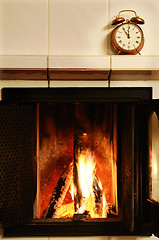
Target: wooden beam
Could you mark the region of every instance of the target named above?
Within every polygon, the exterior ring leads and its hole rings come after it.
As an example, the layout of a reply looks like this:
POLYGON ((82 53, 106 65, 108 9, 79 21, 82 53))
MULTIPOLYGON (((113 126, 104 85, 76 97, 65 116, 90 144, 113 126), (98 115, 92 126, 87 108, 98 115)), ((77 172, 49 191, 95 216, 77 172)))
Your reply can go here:
POLYGON ((49 71, 49 79, 52 80, 57 80, 55 81, 62 80, 71 80, 69 81, 77 80, 81 81, 86 80, 106 80, 108 79, 109 69, 97 69, 79 68, 50 68, 49 71))
MULTIPOLYGON (((28 80, 41 81, 45 80, 56 81, 77 81, 75 80, 82 81, 104 81, 108 80, 110 71, 109 69, 102 69, 97 68, 93 69, 89 68, 48 68, 50 69, 44 68, 0 68, 0 80, 28 80)), ((155 80, 153 81, 159 80, 159 70, 118 70, 112 69, 111 72, 110 81, 134 81, 143 80, 148 81, 155 80)))
POLYGON ((47 69, 35 68, 17 68, 0 68, 0 80, 47 80, 47 69))
POLYGON ((114 69, 112 70, 111 79, 109 80, 114 81, 140 81, 155 81, 159 80, 159 70, 146 70, 148 69, 141 70, 137 69, 125 70, 118 70, 114 69))

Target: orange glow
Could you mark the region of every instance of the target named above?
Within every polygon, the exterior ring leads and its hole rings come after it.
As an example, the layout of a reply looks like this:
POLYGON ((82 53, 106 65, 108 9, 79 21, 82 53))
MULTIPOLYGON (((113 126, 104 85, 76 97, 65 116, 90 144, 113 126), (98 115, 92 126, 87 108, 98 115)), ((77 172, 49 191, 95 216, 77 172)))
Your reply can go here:
POLYGON ((83 136, 87 136, 87 133, 83 133, 83 136))
MULTIPOLYGON (((77 213, 82 214, 87 210, 92 219, 93 218, 105 218, 107 217, 108 205, 106 199, 105 193, 102 192, 102 186, 101 182, 96 176, 95 164, 93 155, 88 149, 80 154, 79 153, 79 157, 77 165, 79 182, 80 189, 82 193, 81 199, 80 206, 78 204, 78 209, 77 213)), ((72 218, 75 213, 74 204, 74 200, 76 196, 77 192, 76 186, 74 185, 73 180, 72 180, 69 191, 69 195, 70 193, 72 197, 72 202, 68 204, 63 204, 61 207, 58 215, 57 218, 72 218)))
POLYGON ((74 203, 68 203, 70 204, 62 205, 61 207, 58 214, 57 218, 72 218, 74 213, 74 203))
POLYGON ((93 178, 93 172, 95 168, 95 163, 94 165, 93 157, 88 150, 87 150, 85 154, 80 154, 79 159, 78 166, 77 164, 78 172, 79 176, 80 188, 82 191, 82 195, 83 197, 88 199, 90 194, 92 194, 93 178))
POLYGON ((35 218, 44 218, 50 202, 53 196, 54 202, 52 212, 56 209, 57 215, 52 215, 52 218, 78 218, 78 214, 83 214, 96 218, 106 218, 108 212, 113 204, 118 212, 117 185, 117 108, 115 104, 103 103, 88 103, 82 102, 78 104, 66 103, 40 103, 37 113, 37 189, 37 195, 34 213, 35 218), (72 163, 72 171, 70 171, 63 177, 63 173, 72 163))

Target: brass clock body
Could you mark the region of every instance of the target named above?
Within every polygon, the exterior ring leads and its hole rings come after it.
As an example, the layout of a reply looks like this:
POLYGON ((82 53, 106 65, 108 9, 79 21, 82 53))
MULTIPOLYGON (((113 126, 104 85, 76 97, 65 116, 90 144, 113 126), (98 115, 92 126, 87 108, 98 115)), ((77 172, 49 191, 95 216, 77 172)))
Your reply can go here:
POLYGON ((117 53, 120 54, 134 55, 140 52, 143 47, 144 43, 144 37, 142 29, 135 23, 131 22, 127 22, 119 25, 112 31, 111 40, 111 42, 112 46, 117 53))

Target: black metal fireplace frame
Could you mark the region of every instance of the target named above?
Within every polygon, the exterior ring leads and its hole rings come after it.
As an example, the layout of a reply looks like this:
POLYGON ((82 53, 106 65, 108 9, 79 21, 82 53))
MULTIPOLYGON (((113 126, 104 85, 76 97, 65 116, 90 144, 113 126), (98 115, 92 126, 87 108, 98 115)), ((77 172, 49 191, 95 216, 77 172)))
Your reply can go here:
MULTIPOLYGON (((97 102, 118 103, 135 104, 138 110, 140 109, 141 103, 151 101, 152 99, 152 88, 3 88, 2 91, 2 98, 3 100, 1 104, 21 104, 35 104, 41 102, 97 102)), ((140 215, 139 219, 135 220, 135 227, 133 231, 130 231, 123 223, 122 219, 117 217, 112 219, 110 218, 104 222, 86 221, 78 221, 66 222, 62 221, 57 222, 51 221, 35 220, 31 219, 25 223, 21 224, 17 226, 11 226, 4 229, 4 235, 8 237, 13 236, 95 236, 112 235, 116 236, 127 235, 144 235, 148 236, 152 234, 152 224, 143 224, 140 215)), ((139 110, 136 117, 138 122, 141 116, 139 110)), ((142 149, 137 149, 137 155, 140 155, 139 151, 142 149)), ((137 126, 137 127, 139 131, 140 126, 137 126)))
POLYGON ((150 100, 152 99, 152 88, 146 88, 142 87, 138 88, 139 87, 127 88, 122 87, 120 88, 105 88, 97 87, 99 88, 93 87, 95 88, 85 87, 86 88, 81 87, 77 88, 74 87, 70 88, 2 88, 2 97, 3 101, 14 103, 16 102, 21 103, 19 102, 27 103, 32 102, 30 103, 45 102, 79 102, 77 101, 84 102, 93 102, 97 101, 102 102, 138 102, 150 100))

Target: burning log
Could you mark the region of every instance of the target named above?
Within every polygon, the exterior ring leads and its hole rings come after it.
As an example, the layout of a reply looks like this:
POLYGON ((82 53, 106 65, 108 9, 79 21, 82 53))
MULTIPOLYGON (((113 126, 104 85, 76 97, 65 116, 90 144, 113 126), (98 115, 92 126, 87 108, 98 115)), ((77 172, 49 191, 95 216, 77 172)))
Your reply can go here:
POLYGON ((73 216, 73 220, 76 221, 80 221, 89 220, 91 217, 88 211, 85 211, 85 212, 81 214, 79 213, 74 214, 73 216))
POLYGON ((92 150, 92 146, 88 140, 87 134, 81 131, 82 132, 80 132, 74 136, 74 167, 73 172, 75 192, 74 197, 74 203, 75 213, 74 218, 82 218, 82 214, 84 214, 84 212, 90 212, 90 216, 103 218, 102 217, 107 217, 107 203, 105 197, 102 190, 102 186, 100 181, 97 176, 95 170, 95 165, 94 158, 92 150))
POLYGON ((74 162, 73 173, 75 190, 74 203, 75 212, 77 213, 78 212, 79 214, 79 208, 80 210, 81 206, 85 204, 86 200, 86 199, 81 188, 81 178, 80 180, 81 175, 81 171, 84 171, 84 169, 81 170, 80 167, 80 159, 82 155, 83 161, 87 153, 89 146, 89 142, 87 137, 87 133, 83 132, 85 131, 79 130, 74 136, 74 162))
POLYGON ((99 185, 99 181, 96 175, 94 173, 93 186, 93 190, 95 201, 95 209, 96 213, 100 215, 101 216, 102 216, 103 204, 102 190, 100 186, 99 185))
POLYGON ((53 218, 57 217, 58 213, 63 202, 67 192, 70 186, 73 176, 73 163, 72 163, 67 167, 66 167, 59 179, 58 183, 57 183, 56 187, 53 192, 48 206, 45 213, 44 218, 53 218))
POLYGON ((73 170, 74 184, 76 192, 75 193, 74 200, 74 204, 75 212, 79 212, 78 211, 81 206, 82 196, 82 192, 80 188, 79 176, 78 171, 78 166, 79 154, 84 150, 84 146, 83 142, 84 144, 83 134, 79 133, 81 134, 75 134, 74 139, 74 163, 73 170))

